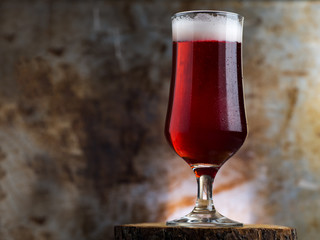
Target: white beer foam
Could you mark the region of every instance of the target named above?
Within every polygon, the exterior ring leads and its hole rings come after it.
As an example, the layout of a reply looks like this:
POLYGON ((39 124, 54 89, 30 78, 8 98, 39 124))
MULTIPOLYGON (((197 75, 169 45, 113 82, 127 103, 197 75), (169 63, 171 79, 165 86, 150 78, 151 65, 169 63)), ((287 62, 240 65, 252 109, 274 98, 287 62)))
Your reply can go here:
POLYGON ((172 26, 173 41, 185 41, 208 40, 224 41, 235 42, 242 42, 242 26, 237 17, 233 18, 228 18, 225 16, 220 15, 214 16, 207 13, 198 13, 193 19, 188 16, 179 16, 173 19, 172 26))

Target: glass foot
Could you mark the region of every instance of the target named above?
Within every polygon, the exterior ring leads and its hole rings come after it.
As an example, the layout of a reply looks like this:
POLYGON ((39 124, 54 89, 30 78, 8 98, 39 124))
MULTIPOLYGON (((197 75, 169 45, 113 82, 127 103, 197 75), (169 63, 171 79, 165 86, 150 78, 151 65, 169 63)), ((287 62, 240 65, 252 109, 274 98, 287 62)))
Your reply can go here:
POLYGON ((173 226, 195 227, 201 226, 206 227, 239 227, 243 226, 243 224, 232 220, 225 217, 219 213, 215 211, 207 211, 199 213, 200 212, 195 212, 195 210, 192 211, 192 212, 185 216, 181 218, 169 221, 166 222, 166 225, 173 226))

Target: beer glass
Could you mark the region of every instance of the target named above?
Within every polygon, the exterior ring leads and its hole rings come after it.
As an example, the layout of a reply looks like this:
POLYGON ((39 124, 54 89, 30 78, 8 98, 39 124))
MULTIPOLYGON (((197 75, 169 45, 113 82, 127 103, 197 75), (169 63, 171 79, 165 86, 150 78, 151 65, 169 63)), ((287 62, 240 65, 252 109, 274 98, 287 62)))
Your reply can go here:
POLYGON ((197 180, 198 188, 196 204, 192 212, 182 218, 166 222, 169 225, 192 226, 242 226, 242 224, 224 217, 215 210, 212 197, 212 184, 219 169, 242 145, 247 135, 247 127, 244 102, 242 79, 242 35, 243 17, 235 13, 219 11, 189 11, 175 14, 172 19, 173 55, 172 75, 165 129, 165 135, 169 143, 178 155, 185 160, 193 170, 197 180))

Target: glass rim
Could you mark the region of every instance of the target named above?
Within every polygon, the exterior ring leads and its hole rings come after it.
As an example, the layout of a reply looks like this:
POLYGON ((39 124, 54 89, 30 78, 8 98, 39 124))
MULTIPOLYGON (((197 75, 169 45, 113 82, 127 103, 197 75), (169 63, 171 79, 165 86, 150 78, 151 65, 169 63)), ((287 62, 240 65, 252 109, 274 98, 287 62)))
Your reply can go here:
POLYGON ((217 10, 192 10, 188 11, 183 11, 175 13, 171 18, 173 20, 178 17, 183 16, 189 14, 194 14, 203 13, 214 14, 228 16, 228 15, 231 16, 238 17, 239 19, 243 19, 245 18, 241 15, 237 13, 233 12, 217 10))

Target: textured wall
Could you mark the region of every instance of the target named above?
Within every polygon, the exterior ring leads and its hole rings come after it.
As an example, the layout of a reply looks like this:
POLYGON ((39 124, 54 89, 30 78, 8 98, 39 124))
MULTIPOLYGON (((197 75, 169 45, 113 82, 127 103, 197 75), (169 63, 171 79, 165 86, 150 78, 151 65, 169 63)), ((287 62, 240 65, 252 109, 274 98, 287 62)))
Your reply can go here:
POLYGON ((219 173, 214 187, 216 207, 228 216, 247 223, 271 223, 296 227, 300 239, 316 239, 320 230, 320 163, 318 159, 320 152, 320 77, 320 3, 315 2, 239 1, 91 1, 23 1, 1 0, 0 6, 0 236, 7 240, 16 239, 103 239, 112 239, 113 225, 123 223, 162 221, 189 211, 195 200, 195 181, 191 170, 169 147, 162 136, 171 70, 171 40, 170 17, 174 12, 193 9, 218 9, 238 12, 245 16, 244 47, 244 67, 246 102, 250 134, 243 148, 219 173))

